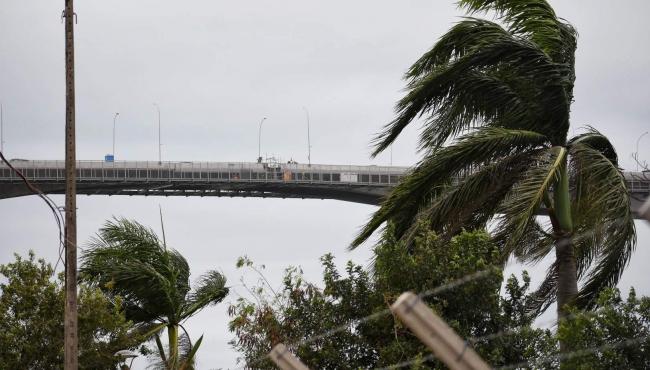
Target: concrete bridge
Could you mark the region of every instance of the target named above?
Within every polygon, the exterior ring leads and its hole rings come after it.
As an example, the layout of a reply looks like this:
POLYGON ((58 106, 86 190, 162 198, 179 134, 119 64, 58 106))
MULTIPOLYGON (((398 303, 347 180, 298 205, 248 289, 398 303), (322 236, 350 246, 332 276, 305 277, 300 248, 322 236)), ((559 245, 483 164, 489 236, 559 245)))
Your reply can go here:
MULTIPOLYGON (((286 163, 177 162, 127 161, 107 162, 103 161, 77 161, 77 194, 94 195, 190 196, 296 198, 331 199, 377 205, 408 171, 409 167, 378 166, 327 165, 286 163)), ((14 159, 9 162, 45 194, 63 194, 65 186, 64 161, 14 159)), ((23 196, 32 194, 19 177, 4 164, 0 164, 0 199, 23 196)), ((632 207, 635 213, 650 193, 650 174, 629 172, 625 174, 632 199, 632 207)))

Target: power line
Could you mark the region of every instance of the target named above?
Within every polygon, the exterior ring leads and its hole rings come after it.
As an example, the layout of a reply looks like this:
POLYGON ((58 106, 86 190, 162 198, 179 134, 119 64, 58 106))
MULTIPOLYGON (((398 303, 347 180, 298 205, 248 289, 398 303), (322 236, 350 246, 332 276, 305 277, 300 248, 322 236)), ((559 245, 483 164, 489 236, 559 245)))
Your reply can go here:
POLYGON ((0 158, 9 168, 11 170, 18 175, 25 184, 29 190, 43 200, 53 213, 59 233, 59 239, 58 258, 54 268, 55 272, 57 268, 60 261, 65 267, 65 261, 63 260, 64 244, 64 218, 62 214, 61 209, 53 200, 30 182, 21 171, 17 169, 5 158, 4 154, 0 150, 0 158))

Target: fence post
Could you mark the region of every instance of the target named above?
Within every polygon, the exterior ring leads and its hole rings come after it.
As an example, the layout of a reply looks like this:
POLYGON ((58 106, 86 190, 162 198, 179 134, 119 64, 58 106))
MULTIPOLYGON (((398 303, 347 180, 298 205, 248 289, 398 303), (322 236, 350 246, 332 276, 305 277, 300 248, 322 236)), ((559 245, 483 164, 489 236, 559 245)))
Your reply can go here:
POLYGON ((278 343, 272 350, 269 355, 270 359, 282 370, 309 370, 309 368, 300 361, 297 357, 292 354, 284 344, 278 343))
POLYGON ((452 370, 487 370, 491 369, 466 341, 462 340, 459 336, 416 295, 410 292, 406 292, 401 295, 391 307, 391 311, 396 314, 405 325, 409 327, 418 338, 433 351, 434 355, 443 362, 452 370))

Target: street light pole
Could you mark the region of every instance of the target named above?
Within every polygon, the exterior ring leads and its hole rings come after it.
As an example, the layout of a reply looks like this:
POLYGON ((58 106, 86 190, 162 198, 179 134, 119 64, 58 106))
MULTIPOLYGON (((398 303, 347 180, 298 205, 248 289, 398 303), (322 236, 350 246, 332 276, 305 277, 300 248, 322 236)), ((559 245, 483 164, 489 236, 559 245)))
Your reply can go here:
POLYGON ((152 103, 156 106, 158 114, 158 149, 159 159, 158 163, 161 164, 161 122, 160 124, 161 120, 160 117, 161 117, 159 105, 156 103, 152 103))
POLYGON ((303 106, 304 111, 305 110, 307 121, 307 129, 308 149, 308 165, 310 168, 311 164, 311 153, 310 134, 310 120, 309 113, 306 107, 303 106))
POLYGON ((116 128, 116 118, 118 117, 119 113, 120 112, 116 112, 113 119, 113 143, 112 152, 114 160, 115 158, 115 140, 116 134, 115 136, 116 128))
POLYGON ((636 144, 635 159, 636 165, 636 169, 637 173, 639 169, 639 164, 638 153, 639 143, 642 138, 650 132, 646 131, 638 137, 636 144))
POLYGON ((261 121, 260 120, 258 135, 258 157, 257 162, 260 163, 262 162, 261 151, 261 134, 262 126, 263 122, 267 119, 267 117, 263 117, 261 121))

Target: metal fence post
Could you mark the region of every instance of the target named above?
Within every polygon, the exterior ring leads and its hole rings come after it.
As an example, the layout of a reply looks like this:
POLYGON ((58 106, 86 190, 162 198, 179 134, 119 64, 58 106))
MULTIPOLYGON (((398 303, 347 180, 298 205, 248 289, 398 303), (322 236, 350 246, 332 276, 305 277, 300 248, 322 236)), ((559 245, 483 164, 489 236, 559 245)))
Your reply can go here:
POLYGON ((278 343, 272 350, 269 354, 270 359, 282 370, 309 370, 309 368, 300 361, 297 357, 292 354, 284 344, 278 343))
POLYGON ((487 370, 491 369, 466 341, 462 340, 459 336, 416 295, 410 292, 406 292, 401 295, 391 307, 391 311, 396 314, 405 325, 409 327, 418 338, 433 351, 434 355, 443 362, 452 370, 487 370))

